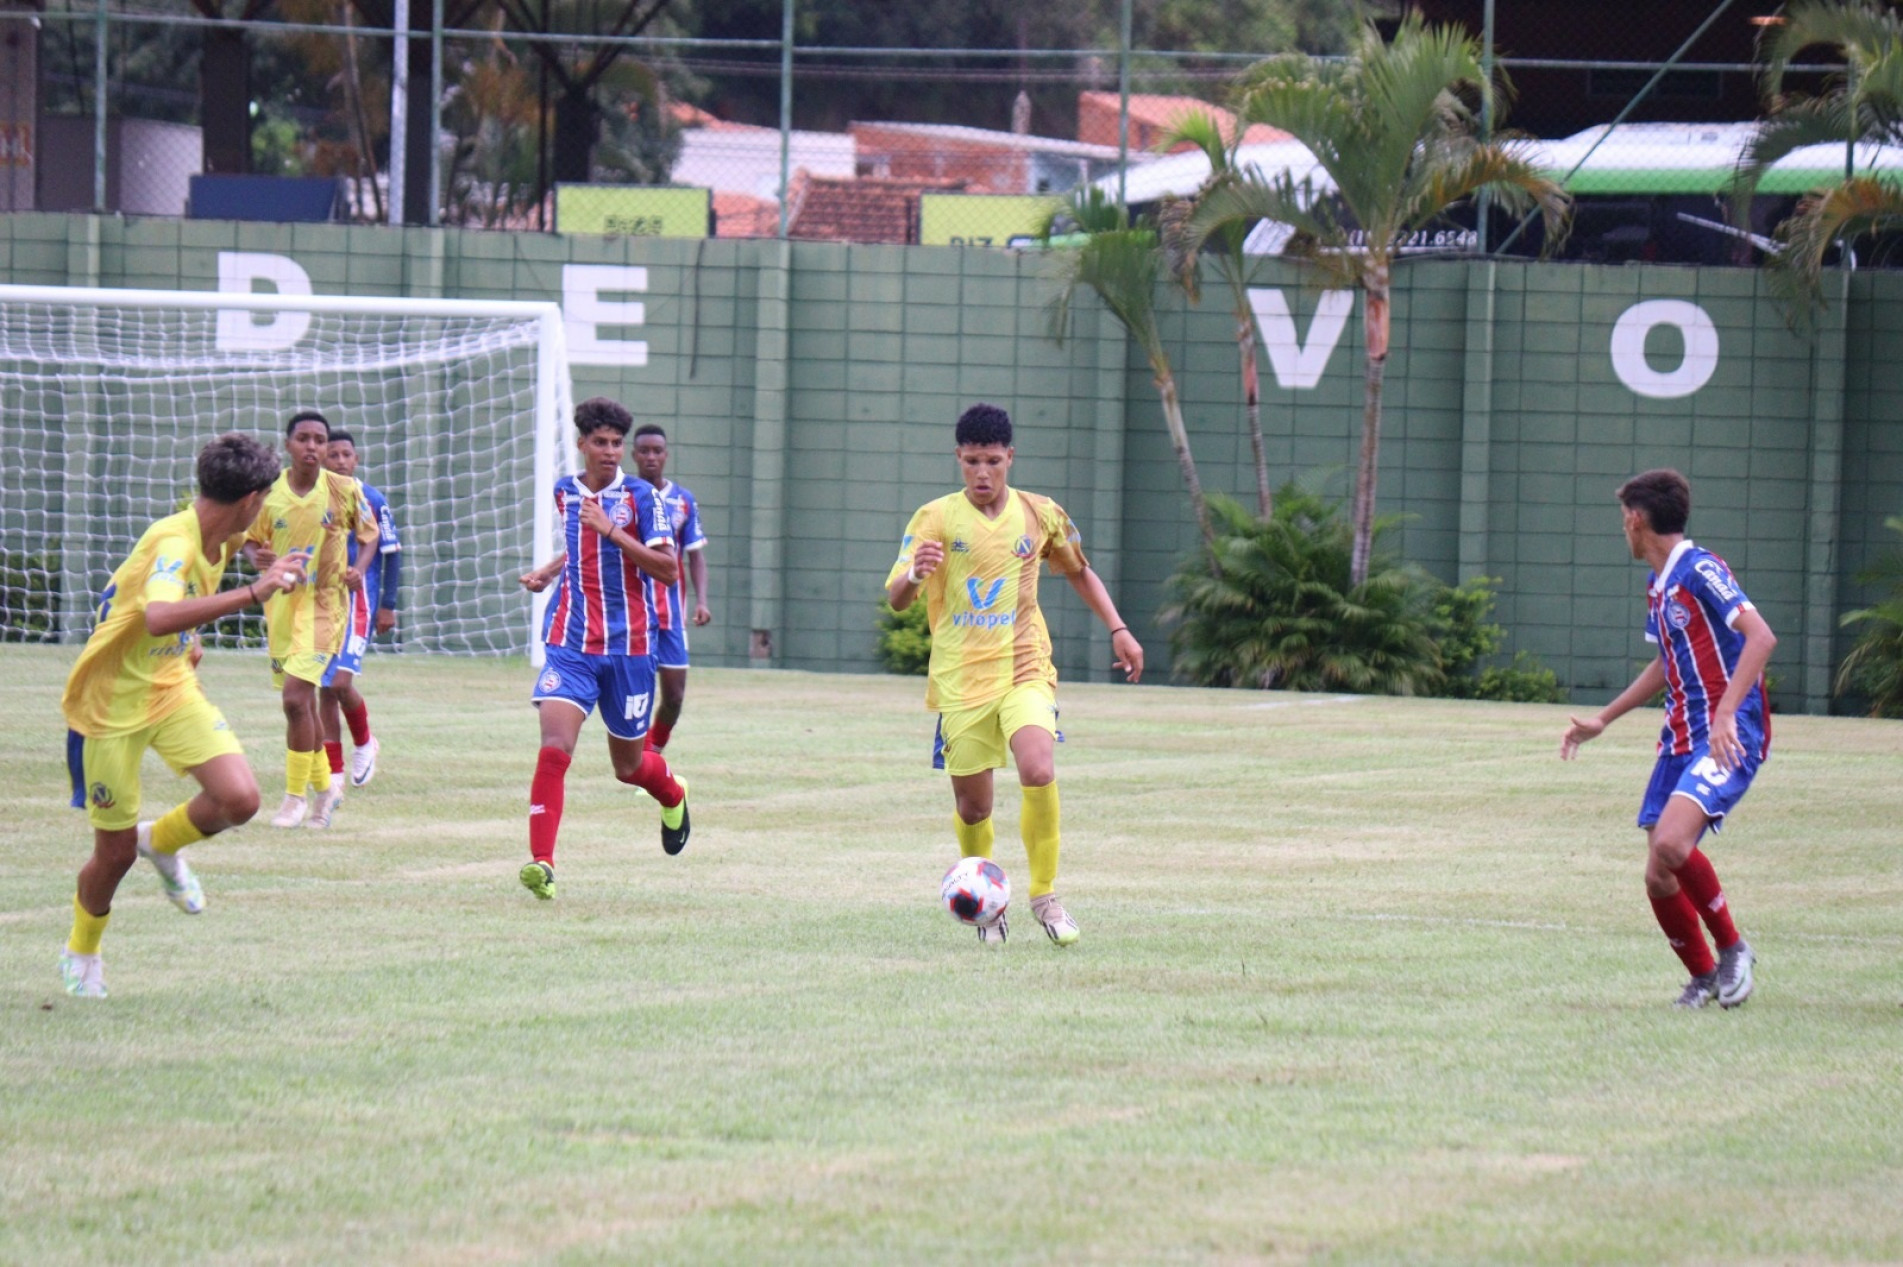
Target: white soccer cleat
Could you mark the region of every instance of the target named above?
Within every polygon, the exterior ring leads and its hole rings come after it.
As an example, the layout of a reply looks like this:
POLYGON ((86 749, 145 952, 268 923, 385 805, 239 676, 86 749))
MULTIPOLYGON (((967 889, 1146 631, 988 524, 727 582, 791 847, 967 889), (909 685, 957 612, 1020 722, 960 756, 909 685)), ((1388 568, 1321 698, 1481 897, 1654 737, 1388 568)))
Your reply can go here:
POLYGON ((333 776, 333 786, 316 796, 304 823, 305 827, 319 830, 328 829, 332 824, 334 814, 341 805, 344 798, 343 788, 339 785, 343 776, 333 776))
POLYGON ((977 936, 980 943, 1001 945, 1006 943, 1008 935, 1008 921, 1005 913, 1001 912, 992 924, 977 926, 977 936))
POLYGON ((1063 948, 1075 943, 1080 937, 1080 929, 1076 922, 1067 912, 1053 893, 1032 899, 1032 908, 1035 915, 1052 941, 1063 948))
POLYGON ((351 761, 350 780, 353 786, 360 787, 366 786, 374 777, 377 767, 377 758, 380 747, 379 740, 373 735, 366 744, 354 750, 351 761))
POLYGON ((296 828, 302 824, 306 816, 308 805, 305 797, 287 794, 278 812, 271 820, 271 825, 277 828, 296 828))
POLYGON ((200 914, 205 908, 205 898, 202 886, 180 852, 169 856, 152 850, 150 843, 153 823, 147 822, 138 824, 137 851, 140 856, 150 861, 160 877, 165 895, 181 911, 189 915, 200 914))
POLYGON ((102 961, 100 954, 82 955, 64 949, 59 960, 59 969, 66 992, 75 998, 107 998, 107 991, 103 979, 102 961))
POLYGON ((1740 938, 1734 945, 1719 952, 1717 973, 1716 998, 1722 1008, 1729 1009, 1743 1005, 1753 992, 1755 955, 1748 942, 1740 938))

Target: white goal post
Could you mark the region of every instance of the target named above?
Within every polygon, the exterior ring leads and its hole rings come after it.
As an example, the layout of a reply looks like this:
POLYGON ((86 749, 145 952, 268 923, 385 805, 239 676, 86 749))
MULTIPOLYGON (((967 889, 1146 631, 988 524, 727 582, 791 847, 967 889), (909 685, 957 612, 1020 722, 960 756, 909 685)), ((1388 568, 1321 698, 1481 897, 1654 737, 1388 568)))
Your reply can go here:
MULTIPOLYGON (((558 549, 547 498, 558 471, 573 470, 572 403, 560 306, 553 303, 0 285, 0 641, 77 642, 88 636, 97 595, 146 525, 190 501, 196 453, 213 435, 246 431, 281 451, 285 421, 299 409, 316 409, 355 437, 363 477, 389 499, 404 547, 398 642, 405 649, 472 654, 538 654, 542 596, 530 600, 515 579, 558 549)), ((205 631, 214 645, 261 646, 255 611, 205 631)))

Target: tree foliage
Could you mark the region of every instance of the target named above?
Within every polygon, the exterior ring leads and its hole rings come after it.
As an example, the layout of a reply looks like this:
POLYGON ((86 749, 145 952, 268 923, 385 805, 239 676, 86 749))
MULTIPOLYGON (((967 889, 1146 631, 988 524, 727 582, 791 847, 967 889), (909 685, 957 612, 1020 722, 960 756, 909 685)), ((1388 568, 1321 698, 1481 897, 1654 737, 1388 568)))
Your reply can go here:
POLYGON ((1241 118, 1279 128, 1310 149, 1332 189, 1284 171, 1269 175, 1255 170, 1205 191, 1187 225, 1186 244, 1193 249, 1237 223, 1251 226, 1265 218, 1293 229, 1284 253, 1309 265, 1324 283, 1362 291, 1365 358, 1363 427, 1354 496, 1354 577, 1357 584, 1370 576, 1384 370, 1389 349, 1391 272, 1405 237, 1438 221, 1451 207, 1487 189, 1507 210, 1540 210, 1549 246, 1561 239, 1570 204, 1563 190, 1538 170, 1515 142, 1479 138, 1476 105, 1497 94, 1485 75, 1478 42, 1456 26, 1429 26, 1412 13, 1402 21, 1390 44, 1371 23, 1363 27, 1347 58, 1329 61, 1298 53, 1270 59, 1247 71, 1241 83, 1241 118))
MULTIPOLYGON (((1860 697, 1868 703, 1871 717, 1903 717, 1903 548, 1886 553, 1855 578, 1862 585, 1887 587, 1887 591, 1874 605, 1844 614, 1841 625, 1860 629, 1857 643, 1841 665, 1835 683, 1837 694, 1860 697)), ((1892 516, 1885 520, 1886 527, 1903 536, 1903 516, 1892 516)))
MULTIPOLYGON (((1796 0, 1785 9, 1782 24, 1767 28, 1760 47, 1761 81, 1770 110, 1746 149, 1732 183, 1735 220, 1747 224, 1750 203, 1765 174, 1777 162, 1802 147, 1819 144, 1903 145, 1903 18, 1876 0, 1796 0), (1824 46, 1848 68, 1816 96, 1788 91, 1786 79, 1798 54, 1824 46)), ((1890 174, 1871 172, 1813 190, 1775 231, 1781 248, 1766 257, 1771 287, 1796 325, 1810 321, 1823 306, 1822 273, 1826 259, 1837 246, 1903 229, 1903 184, 1890 174)))

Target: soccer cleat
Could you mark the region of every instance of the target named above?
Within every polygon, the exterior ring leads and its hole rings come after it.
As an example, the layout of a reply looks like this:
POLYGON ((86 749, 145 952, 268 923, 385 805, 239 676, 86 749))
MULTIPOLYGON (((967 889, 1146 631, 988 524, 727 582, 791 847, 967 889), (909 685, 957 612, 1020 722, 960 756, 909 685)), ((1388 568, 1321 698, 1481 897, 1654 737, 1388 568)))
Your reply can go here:
POLYGON ((1008 934, 1008 922, 1005 914, 1001 913, 991 925, 977 927, 976 931, 979 943, 1003 945, 1006 941, 1008 934))
POLYGON ((1753 992, 1755 955, 1748 942, 1741 938, 1731 946, 1720 951, 1717 972, 1716 997, 1722 1008, 1729 1009, 1743 1005, 1753 992))
POLYGON ((306 797, 287 794, 279 810, 271 821, 271 825, 278 828, 295 828, 303 824, 307 811, 306 797))
POLYGON ((552 865, 538 860, 533 860, 521 868, 518 880, 539 900, 552 900, 556 894, 555 876, 552 865))
POLYGON ((66 993, 77 998, 107 998, 107 992, 103 979, 101 956, 97 954, 85 955, 75 953, 69 949, 62 951, 59 961, 59 968, 66 993))
POLYGON ((1080 938, 1080 929, 1076 922, 1067 912, 1054 894, 1046 895, 1032 899, 1032 911, 1053 942, 1060 946, 1070 946, 1080 938))
POLYGON ((680 854, 687 845, 690 832, 690 822, 687 797, 688 782, 685 777, 675 776, 682 790, 682 800, 673 809, 662 807, 662 844, 665 853, 671 856, 680 854), (675 820, 671 825, 670 818, 675 820))
POLYGON ((350 780, 353 786, 360 787, 366 786, 373 778, 376 772, 378 754, 380 747, 379 741, 373 734, 367 743, 355 749, 351 758, 350 780))
POLYGON ((150 843, 153 823, 148 822, 137 825, 137 853, 151 862, 160 877, 165 895, 178 909, 189 915, 201 914, 205 907, 205 898, 202 886, 181 854, 167 855, 158 853, 152 849, 150 843))
POLYGON ((316 795, 303 825, 312 829, 328 829, 332 824, 336 810, 341 807, 344 798, 343 775, 332 775, 330 786, 316 795))
POLYGON ((1719 975, 1715 970, 1708 973, 1692 977, 1674 1003, 1674 1007, 1690 1009, 1701 1008, 1716 999, 1719 975))

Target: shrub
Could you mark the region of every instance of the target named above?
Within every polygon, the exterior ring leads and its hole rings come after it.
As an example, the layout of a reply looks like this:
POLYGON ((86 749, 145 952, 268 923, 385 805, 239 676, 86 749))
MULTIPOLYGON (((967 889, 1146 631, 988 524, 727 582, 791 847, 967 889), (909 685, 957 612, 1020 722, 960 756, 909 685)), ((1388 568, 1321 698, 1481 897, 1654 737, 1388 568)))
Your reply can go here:
POLYGON ((1209 550, 1188 557, 1169 582, 1175 600, 1159 614, 1170 625, 1175 674, 1195 684, 1300 690, 1408 694, 1431 692, 1442 676, 1441 659, 1433 637, 1433 602, 1439 583, 1417 569, 1395 563, 1379 547, 1400 519, 1384 516, 1375 523, 1376 554, 1364 585, 1349 586, 1353 526, 1341 517, 1339 506, 1299 486, 1287 485, 1277 494, 1271 518, 1259 520, 1225 497, 1211 497, 1210 508, 1218 533, 1209 550))
POLYGON ((1467 698, 1508 702, 1563 702, 1567 696, 1553 671, 1542 666, 1535 654, 1519 650, 1509 665, 1480 666, 1498 653, 1508 637, 1505 628, 1490 621, 1497 599, 1498 578, 1476 576, 1454 588, 1443 588, 1434 603, 1435 631, 1441 654, 1443 682, 1435 694, 1452 698, 1467 698))
POLYGON ((928 672, 931 644, 927 603, 921 594, 903 613, 882 602, 879 620, 879 657, 886 671, 890 673, 921 676, 928 672))
POLYGON ((33 554, 22 551, 0 550, 0 642, 42 642, 57 640, 61 560, 57 551, 33 554))
MULTIPOLYGON (((1903 550, 1886 553, 1872 566, 1857 574, 1857 583, 1869 586, 1887 585, 1889 593, 1872 606, 1847 613, 1841 618, 1841 627, 1864 626, 1855 646, 1840 666, 1834 687, 1838 695, 1855 695, 1868 702, 1870 717, 1903 717, 1903 550)), ((1886 527, 1903 535, 1903 516, 1892 516, 1885 520, 1886 527)))

